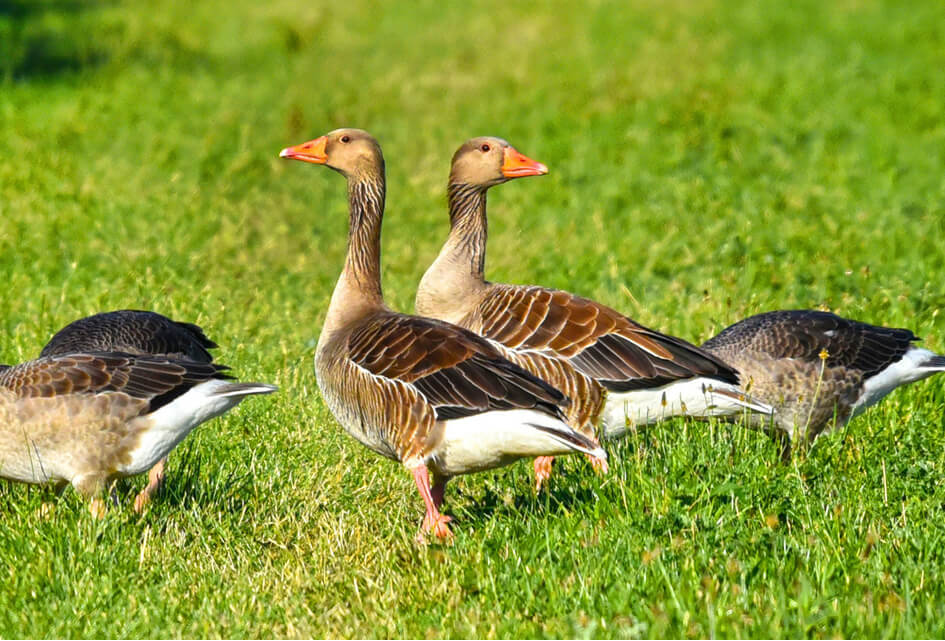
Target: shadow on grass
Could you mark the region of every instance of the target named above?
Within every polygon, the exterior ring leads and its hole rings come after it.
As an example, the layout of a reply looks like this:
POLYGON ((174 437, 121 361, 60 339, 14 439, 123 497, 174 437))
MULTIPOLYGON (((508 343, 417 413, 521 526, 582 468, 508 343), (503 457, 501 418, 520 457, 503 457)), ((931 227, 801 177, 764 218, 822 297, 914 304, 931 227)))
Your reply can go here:
POLYGON ((597 499, 601 489, 596 484, 580 478, 581 470, 565 469, 560 463, 556 463, 551 481, 537 495, 531 485, 532 477, 510 473, 508 478, 496 478, 484 486, 474 488, 455 486, 448 488, 444 511, 467 523, 483 524, 499 515, 512 515, 517 519, 527 515, 568 513, 580 510, 597 499))
POLYGON ((82 14, 87 11, 113 5, 113 0, 0 0, 0 74, 8 79, 40 78, 75 72, 103 64, 108 58, 106 50, 94 35, 94 31, 83 26, 82 14))
POLYGON ((0 16, 8 16, 21 19, 29 15, 52 10, 56 11, 67 12, 79 11, 88 7, 102 5, 102 0, 0 0, 0 16))

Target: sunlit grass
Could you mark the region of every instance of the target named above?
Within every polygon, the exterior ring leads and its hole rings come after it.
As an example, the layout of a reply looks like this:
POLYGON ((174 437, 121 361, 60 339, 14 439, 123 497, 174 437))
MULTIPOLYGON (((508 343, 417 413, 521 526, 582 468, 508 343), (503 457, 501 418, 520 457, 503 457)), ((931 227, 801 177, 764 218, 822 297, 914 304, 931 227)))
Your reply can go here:
POLYGON ((936 379, 907 388, 784 467, 765 437, 725 425, 672 422, 611 446, 611 475, 598 479, 582 460, 562 460, 548 493, 534 496, 527 464, 458 480, 447 491, 447 512, 456 517, 453 546, 415 546, 422 506, 408 474, 347 438, 323 406, 312 373, 314 345, 344 252, 346 208, 342 178, 323 169, 278 160, 278 150, 343 125, 369 129, 384 145, 389 181, 383 257, 385 291, 392 307, 410 311, 417 282, 446 234, 445 184, 449 159, 458 145, 474 135, 499 135, 552 169, 546 178, 516 181, 491 192, 488 273, 493 280, 562 287, 609 303, 648 325, 699 342, 741 317, 767 309, 824 306, 850 317, 914 329, 930 348, 945 351, 945 170, 943 25, 938 4, 865 2, 766 4, 713 2, 414 4, 411 9, 367 3, 157 2, 0 2, 0 327, 0 363, 31 359, 54 331, 79 316, 109 309, 147 308, 202 325, 240 378, 278 383, 280 394, 254 399, 197 431, 172 454, 167 488, 142 518, 127 505, 142 479, 118 487, 126 506, 95 523, 75 493, 0 484, 0 636, 335 636, 603 636, 942 636, 945 442, 943 382, 936 379))

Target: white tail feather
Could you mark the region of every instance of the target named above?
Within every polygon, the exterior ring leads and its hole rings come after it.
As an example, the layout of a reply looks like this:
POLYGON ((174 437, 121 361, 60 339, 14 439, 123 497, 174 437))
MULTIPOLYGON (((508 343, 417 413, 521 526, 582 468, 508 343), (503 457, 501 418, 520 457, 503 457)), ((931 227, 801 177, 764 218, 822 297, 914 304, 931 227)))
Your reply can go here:
POLYGON ((739 388, 730 384, 707 378, 696 378, 673 383, 657 388, 617 393, 609 392, 603 414, 602 426, 605 438, 620 437, 633 427, 652 424, 674 417, 686 416, 700 418, 736 416, 747 412, 770 415, 774 409, 766 404, 750 398, 739 388))
POLYGON ((239 404, 245 396, 271 393, 276 390, 275 386, 259 383, 232 383, 218 379, 212 379, 195 386, 182 395, 151 413, 135 420, 146 422, 137 446, 129 452, 131 460, 121 471, 124 475, 134 475, 147 470, 168 453, 198 425, 222 414, 239 404))
POLYGON ((229 383, 214 390, 213 395, 222 397, 243 396, 272 393, 278 390, 278 386, 262 383, 253 382, 251 383, 229 383))
POLYGON ((864 381, 863 390, 853 407, 852 417, 858 415, 865 409, 879 401, 897 387, 920 380, 945 370, 945 357, 936 354, 927 349, 912 347, 899 360, 864 381))

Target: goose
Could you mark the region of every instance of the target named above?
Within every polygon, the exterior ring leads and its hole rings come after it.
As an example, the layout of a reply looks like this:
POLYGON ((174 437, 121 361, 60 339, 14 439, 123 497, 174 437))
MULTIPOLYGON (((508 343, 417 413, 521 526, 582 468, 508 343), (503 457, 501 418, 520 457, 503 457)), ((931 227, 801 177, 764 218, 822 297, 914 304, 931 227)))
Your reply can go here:
POLYGON ((633 427, 680 415, 699 417, 740 415, 747 411, 769 415, 772 407, 751 399, 739 387, 738 372, 718 358, 685 341, 645 327, 601 303, 564 291, 535 286, 498 284, 487 281, 484 276, 487 231, 486 196, 489 188, 515 178, 547 174, 547 166, 520 153, 506 141, 495 137, 479 137, 465 142, 453 156, 448 186, 451 231, 441 251, 422 277, 414 303, 418 314, 451 322, 504 345, 517 353, 540 354, 559 359, 601 386, 606 394, 600 417, 605 438, 617 438, 633 427))
MULTIPOLYGON (((213 358, 208 349, 218 348, 217 344, 209 339, 200 327, 194 324, 174 321, 163 315, 150 311, 126 309, 101 313, 79 319, 70 323, 54 335, 41 351, 40 356, 53 356, 85 351, 116 351, 140 355, 144 354, 159 355, 205 363, 211 363, 213 358)), ((167 458, 163 457, 148 471, 148 485, 136 496, 133 506, 136 512, 141 512, 164 482, 167 458)))
POLYGON ((377 141, 363 129, 338 129, 316 139, 281 150, 280 157, 321 164, 341 173, 347 180, 349 207, 349 229, 347 257, 329 304, 316 350, 315 373, 323 398, 336 419, 349 434, 373 452, 401 463, 411 472, 426 509, 419 536, 449 539, 451 518, 440 512, 447 482, 454 476, 500 467, 521 458, 578 452, 604 459, 606 455, 599 445, 571 428, 566 421, 567 398, 559 391, 505 358, 501 347, 468 331, 441 321, 395 312, 385 305, 381 288, 380 265, 381 224, 385 201, 385 177, 382 151, 377 141))
POLYGON ((91 500, 90 507, 93 516, 103 517, 105 506, 99 495, 114 479, 139 474, 151 468, 200 423, 225 413, 247 396, 272 393, 276 386, 259 383, 239 383, 228 380, 224 366, 148 355, 137 355, 115 352, 90 352, 43 357, 0 370, 0 477, 26 483, 55 485, 61 489, 70 483, 81 495, 91 500))
POLYGON ((945 357, 912 344, 919 339, 911 330, 877 326, 844 318, 832 313, 813 310, 782 310, 758 314, 731 325, 702 345, 704 350, 715 355, 737 370, 743 389, 750 390, 753 398, 775 406, 773 422, 753 420, 754 425, 768 430, 782 445, 782 457, 789 458, 792 443, 808 443, 849 421, 899 387, 945 371, 945 357))

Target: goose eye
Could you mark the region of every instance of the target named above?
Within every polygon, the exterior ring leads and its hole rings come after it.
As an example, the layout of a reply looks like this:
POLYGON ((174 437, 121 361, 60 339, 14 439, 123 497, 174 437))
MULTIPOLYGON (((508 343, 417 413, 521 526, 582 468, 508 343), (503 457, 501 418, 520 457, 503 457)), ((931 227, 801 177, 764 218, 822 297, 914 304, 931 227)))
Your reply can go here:
POLYGON ((489 152, 491 148, 489 144, 484 143, 480 146, 480 150, 483 152, 489 152))
POLYGON ((350 136, 346 135, 343 135, 340 139, 341 142, 344 143, 349 143, 351 139, 350 136))

